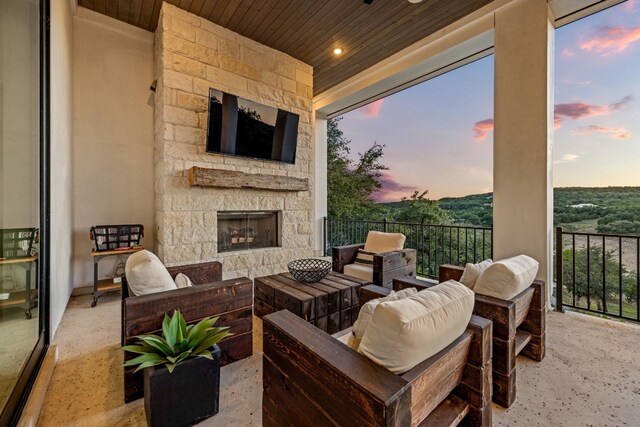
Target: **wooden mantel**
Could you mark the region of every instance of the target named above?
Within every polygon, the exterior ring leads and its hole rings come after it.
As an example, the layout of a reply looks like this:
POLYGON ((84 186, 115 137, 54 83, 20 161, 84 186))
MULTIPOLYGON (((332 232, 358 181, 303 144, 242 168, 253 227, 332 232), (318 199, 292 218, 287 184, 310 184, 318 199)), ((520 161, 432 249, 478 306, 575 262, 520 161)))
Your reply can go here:
POLYGON ((230 188, 248 188, 281 191, 309 191, 309 181, 305 178, 297 178, 284 176, 261 174, 252 174, 236 171, 217 169, 205 168, 194 166, 189 171, 189 180, 190 186, 230 188))

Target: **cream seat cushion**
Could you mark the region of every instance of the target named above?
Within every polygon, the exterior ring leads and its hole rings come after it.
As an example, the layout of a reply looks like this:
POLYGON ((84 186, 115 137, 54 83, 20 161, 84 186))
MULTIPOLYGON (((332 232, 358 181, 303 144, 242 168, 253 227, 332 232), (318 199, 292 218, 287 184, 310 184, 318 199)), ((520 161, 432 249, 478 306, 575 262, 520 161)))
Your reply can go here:
POLYGON ((373 361, 395 373, 403 373, 447 347, 465 331, 471 317, 474 305, 474 293, 461 283, 450 280, 401 300, 378 303, 360 344, 359 351, 373 361))
POLYGON ((364 250, 368 252, 381 253, 389 252, 403 249, 406 237, 400 233, 387 233, 375 231, 369 231, 365 244, 364 250))
POLYGON ((132 293, 137 296, 177 289, 175 282, 165 267, 156 255, 147 250, 143 250, 130 255, 126 262, 125 271, 126 276, 129 287, 132 293))
POLYGON ((488 259, 476 264, 470 263, 466 263, 463 273, 460 279, 460 283, 461 283, 473 290, 478 278, 482 272, 488 268, 493 262, 491 259, 488 259))
POLYGON ((540 264, 534 259, 525 255, 518 256, 498 261, 489 266, 485 271, 480 274, 473 289, 476 293, 501 299, 510 299, 522 292, 531 285, 536 276, 540 264))
POLYGON ((393 291, 387 296, 371 300, 362 306, 359 312, 357 320, 354 323, 352 329, 352 335, 349 341, 349 346, 356 350, 357 350, 378 304, 388 301, 396 301, 416 294, 417 292, 416 288, 409 288, 396 292, 393 291))
POLYGON ((369 282, 373 282, 373 268, 374 267, 360 264, 349 264, 344 266, 344 271, 343 269, 344 274, 364 280, 369 282))
POLYGON ((333 338, 335 338, 340 341, 346 345, 351 346, 350 343, 352 335, 352 328, 348 328, 346 329, 338 332, 332 335, 333 338))

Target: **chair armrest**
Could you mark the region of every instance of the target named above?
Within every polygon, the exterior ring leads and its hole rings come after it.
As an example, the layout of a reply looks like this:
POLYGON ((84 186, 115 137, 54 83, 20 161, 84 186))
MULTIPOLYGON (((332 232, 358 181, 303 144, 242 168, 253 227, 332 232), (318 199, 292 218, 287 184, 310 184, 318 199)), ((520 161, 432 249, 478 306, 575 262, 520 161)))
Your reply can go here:
POLYGON ((516 332, 516 303, 511 300, 504 300, 493 297, 482 295, 475 293, 475 303, 473 313, 478 316, 491 320, 493 323, 493 335, 501 339, 507 340, 514 336, 516 332))
POLYGON ((340 273, 344 273, 344 267, 345 265, 354 263, 358 253, 358 249, 363 249, 365 245, 363 244, 354 244, 356 245, 351 245, 332 248, 332 270, 340 273))
POLYGON ((381 298, 387 296, 391 293, 391 289, 390 289, 375 285, 366 285, 368 286, 363 286, 358 289, 358 295, 360 306, 361 307, 368 302, 374 299, 381 298))
MULTIPOLYGON (((162 322, 165 313, 169 313, 179 308, 187 323, 199 320, 205 317, 218 315, 251 306, 252 302, 253 284, 250 279, 242 277, 228 280, 209 283, 196 286, 128 298, 123 301, 123 342, 136 335, 148 333, 161 329, 162 322)), ((219 326, 232 326, 221 322, 219 326)))
POLYGON ((451 265, 445 264, 439 266, 439 273, 438 277, 440 282, 444 282, 448 280, 454 280, 459 281, 464 271, 464 267, 462 267, 451 265))
POLYGON ((409 425, 411 420, 410 403, 410 391, 405 380, 373 362, 329 335, 287 311, 283 310, 263 317, 264 356, 263 373, 263 414, 277 421, 282 407, 282 398, 286 398, 286 408, 280 418, 296 416, 298 425, 323 425, 328 424, 349 425, 385 425, 392 426, 409 425))
POLYGON ((404 250, 393 251, 374 255, 373 272, 373 282, 377 285, 391 288, 393 279, 399 277, 409 276, 414 277, 416 274, 416 269, 417 251, 414 249, 402 249, 404 250))
POLYGON ((374 271, 387 271, 408 266, 415 265, 417 257, 417 250, 409 248, 390 252, 380 253, 374 255, 374 271))
POLYGON ((183 273, 192 281, 194 285, 200 285, 206 283, 216 282, 222 280, 222 263, 215 261, 213 262, 187 265, 171 267, 167 268, 172 278, 175 278, 179 273, 183 273))
POLYGON ((399 278, 393 278, 393 290, 397 292, 408 288, 416 288, 418 292, 425 289, 432 287, 438 284, 437 280, 429 279, 420 279, 413 277, 403 277, 399 278))

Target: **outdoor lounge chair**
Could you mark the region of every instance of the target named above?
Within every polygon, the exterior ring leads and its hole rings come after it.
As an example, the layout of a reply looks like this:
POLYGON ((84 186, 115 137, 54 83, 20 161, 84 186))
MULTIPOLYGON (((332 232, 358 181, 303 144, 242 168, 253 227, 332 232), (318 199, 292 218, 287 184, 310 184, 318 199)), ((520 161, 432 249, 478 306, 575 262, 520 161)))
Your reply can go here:
MULTIPOLYGON (((173 278, 180 273, 187 275, 195 286, 139 296, 130 296, 127 280, 123 276, 122 297, 122 345, 136 342, 135 336, 150 333, 159 333, 165 313, 170 313, 179 308, 187 323, 193 323, 210 316, 221 316, 215 326, 228 326, 234 334, 218 344, 222 351, 221 364, 227 364, 251 356, 253 352, 252 343, 253 282, 247 278, 240 278, 222 281, 222 265, 218 262, 206 263, 167 268, 173 278)), ((124 401, 130 402, 143 396, 143 372, 134 373, 135 367, 124 367, 124 401)), ((125 361, 137 355, 125 352, 125 361)))
MULTIPOLYGON (((288 311, 284 310, 263 317, 263 426, 313 426, 326 425, 349 426, 401 426, 462 425, 491 426, 491 346, 492 326, 490 321, 474 315, 461 335, 442 350, 403 373, 396 374, 288 311)), ((369 285, 367 297, 382 297, 389 293, 390 289, 369 285)))
POLYGON ((362 279, 383 287, 391 288, 393 279, 399 277, 416 275, 416 263, 417 255, 415 249, 403 249, 405 236, 399 233, 386 233, 370 231, 366 243, 337 247, 332 248, 332 270, 362 279), (368 255, 368 260, 362 261, 362 251, 367 251, 365 257, 368 255))
MULTIPOLYGON (((516 398, 516 356, 520 354, 536 361, 541 361, 545 355, 545 335, 546 325, 545 292, 545 282, 538 280, 534 280, 530 287, 509 300, 505 300, 482 295, 476 293, 475 298, 474 314, 489 319, 493 322, 493 401, 503 407, 509 407, 516 398)), ((400 278, 395 280, 392 287, 396 291, 411 287, 420 289, 436 285, 436 281, 426 281, 413 278, 400 278)), ((450 280, 459 281, 464 271, 463 267, 442 264, 439 268, 439 282, 450 280)))

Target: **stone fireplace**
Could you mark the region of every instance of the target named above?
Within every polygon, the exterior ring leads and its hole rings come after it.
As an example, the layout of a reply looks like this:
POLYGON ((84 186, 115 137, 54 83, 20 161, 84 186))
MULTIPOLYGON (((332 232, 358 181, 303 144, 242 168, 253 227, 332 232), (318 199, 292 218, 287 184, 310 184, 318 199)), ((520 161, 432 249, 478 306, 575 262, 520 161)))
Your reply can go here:
POLYGON ((218 211, 217 217, 218 241, 218 253, 226 252, 279 247, 281 244, 280 233, 280 219, 283 214, 279 211, 218 211))
POLYGON ((156 246, 158 255, 166 265, 190 264, 216 260, 222 262, 224 279, 242 276, 253 277, 286 271, 287 261, 313 256, 314 186, 314 160, 312 111, 312 67, 297 60, 164 2, 155 36, 155 77, 157 81, 155 97, 155 154, 156 246), (295 163, 289 164, 206 153, 207 106, 210 87, 259 103, 299 114, 297 149, 295 163), (195 184, 188 177, 194 167, 205 168, 213 173, 234 172, 261 179, 267 177, 276 183, 296 178, 308 181, 306 188, 228 188, 195 184), (276 212, 275 232, 267 232, 267 226, 255 215, 276 212))

